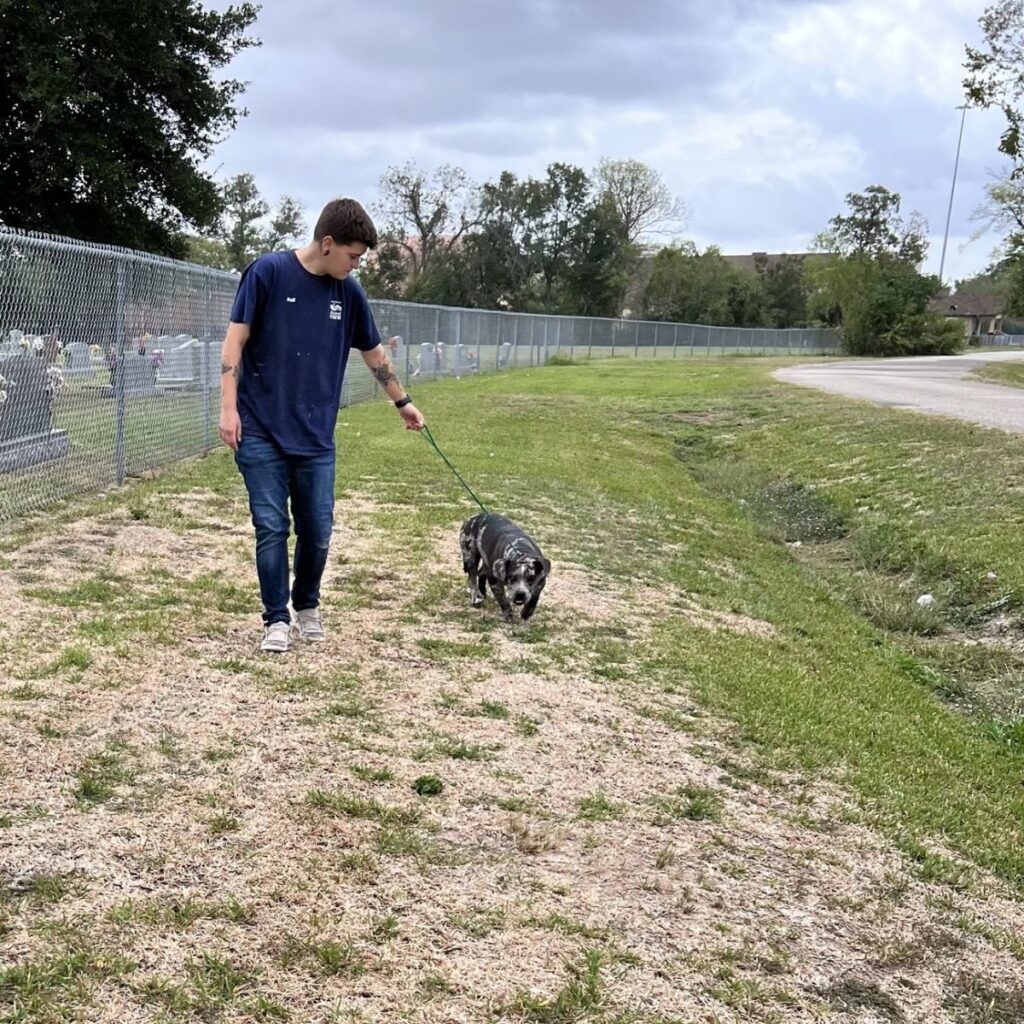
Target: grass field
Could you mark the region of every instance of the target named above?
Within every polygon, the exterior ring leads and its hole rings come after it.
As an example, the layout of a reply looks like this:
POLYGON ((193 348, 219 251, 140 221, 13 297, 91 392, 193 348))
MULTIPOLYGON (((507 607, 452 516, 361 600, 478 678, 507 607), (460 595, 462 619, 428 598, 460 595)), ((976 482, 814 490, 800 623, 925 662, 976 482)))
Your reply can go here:
POLYGON ((535 620, 509 629, 493 609, 469 609, 457 555, 458 524, 474 509, 440 459, 381 402, 343 410, 339 427, 339 511, 323 599, 330 641, 274 660, 258 655, 258 601, 243 491, 226 451, 180 466, 100 503, 69 508, 8 537, 0 549, 0 589, 6 611, 0 647, 0 1021, 591 1021, 615 1024, 764 1021, 1010 1022, 1024 1019, 1024 766, 1021 519, 1024 475, 1020 438, 788 388, 769 377, 781 360, 731 358, 680 362, 607 360, 433 384, 416 395, 437 440, 484 501, 527 525, 555 565, 535 620))
POLYGON ((1020 387, 1024 386, 1024 364, 1014 363, 999 363, 984 366, 978 369, 975 375, 984 379, 1012 386, 1020 387))

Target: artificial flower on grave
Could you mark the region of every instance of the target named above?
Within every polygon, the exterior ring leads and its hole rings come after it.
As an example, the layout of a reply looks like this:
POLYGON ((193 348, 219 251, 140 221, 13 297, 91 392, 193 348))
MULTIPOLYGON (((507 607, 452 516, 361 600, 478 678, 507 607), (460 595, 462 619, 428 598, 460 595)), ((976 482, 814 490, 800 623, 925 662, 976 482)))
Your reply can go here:
POLYGON ((52 398, 65 387, 65 381, 62 369, 57 366, 49 366, 46 371, 46 389, 48 394, 52 398))

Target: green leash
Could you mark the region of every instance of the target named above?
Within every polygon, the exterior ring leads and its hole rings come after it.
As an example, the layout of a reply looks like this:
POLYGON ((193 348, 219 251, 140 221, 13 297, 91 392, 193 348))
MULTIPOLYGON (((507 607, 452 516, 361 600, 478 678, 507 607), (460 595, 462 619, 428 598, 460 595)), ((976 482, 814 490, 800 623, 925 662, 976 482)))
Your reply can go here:
POLYGON ((490 514, 488 510, 464 480, 437 444, 432 435, 428 427, 424 423, 421 432, 429 443, 441 457, 448 466, 459 481, 485 514, 490 514))

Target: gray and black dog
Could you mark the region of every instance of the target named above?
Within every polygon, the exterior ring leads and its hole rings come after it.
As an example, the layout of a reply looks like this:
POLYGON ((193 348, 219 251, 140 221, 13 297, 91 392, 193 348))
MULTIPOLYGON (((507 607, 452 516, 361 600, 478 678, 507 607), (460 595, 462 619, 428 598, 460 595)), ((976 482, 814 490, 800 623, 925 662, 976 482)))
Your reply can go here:
POLYGON ((532 616, 550 571, 550 561, 544 557, 536 543, 516 524, 503 516, 491 513, 481 513, 467 520, 461 528, 460 541, 464 569, 469 579, 469 594, 473 607, 484 604, 487 583, 489 583, 505 619, 510 622, 513 617, 513 605, 522 609, 521 616, 524 621, 532 616))

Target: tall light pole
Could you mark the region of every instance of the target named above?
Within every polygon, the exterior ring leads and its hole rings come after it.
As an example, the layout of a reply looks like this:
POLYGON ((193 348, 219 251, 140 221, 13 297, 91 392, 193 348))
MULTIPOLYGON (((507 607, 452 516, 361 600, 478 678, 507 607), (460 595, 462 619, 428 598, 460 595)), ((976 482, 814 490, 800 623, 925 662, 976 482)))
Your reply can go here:
POLYGON ((939 274, 940 288, 945 280, 943 276, 954 197, 966 114, 967 103, 960 107, 962 115, 954 168, 947 214, 939 274))

